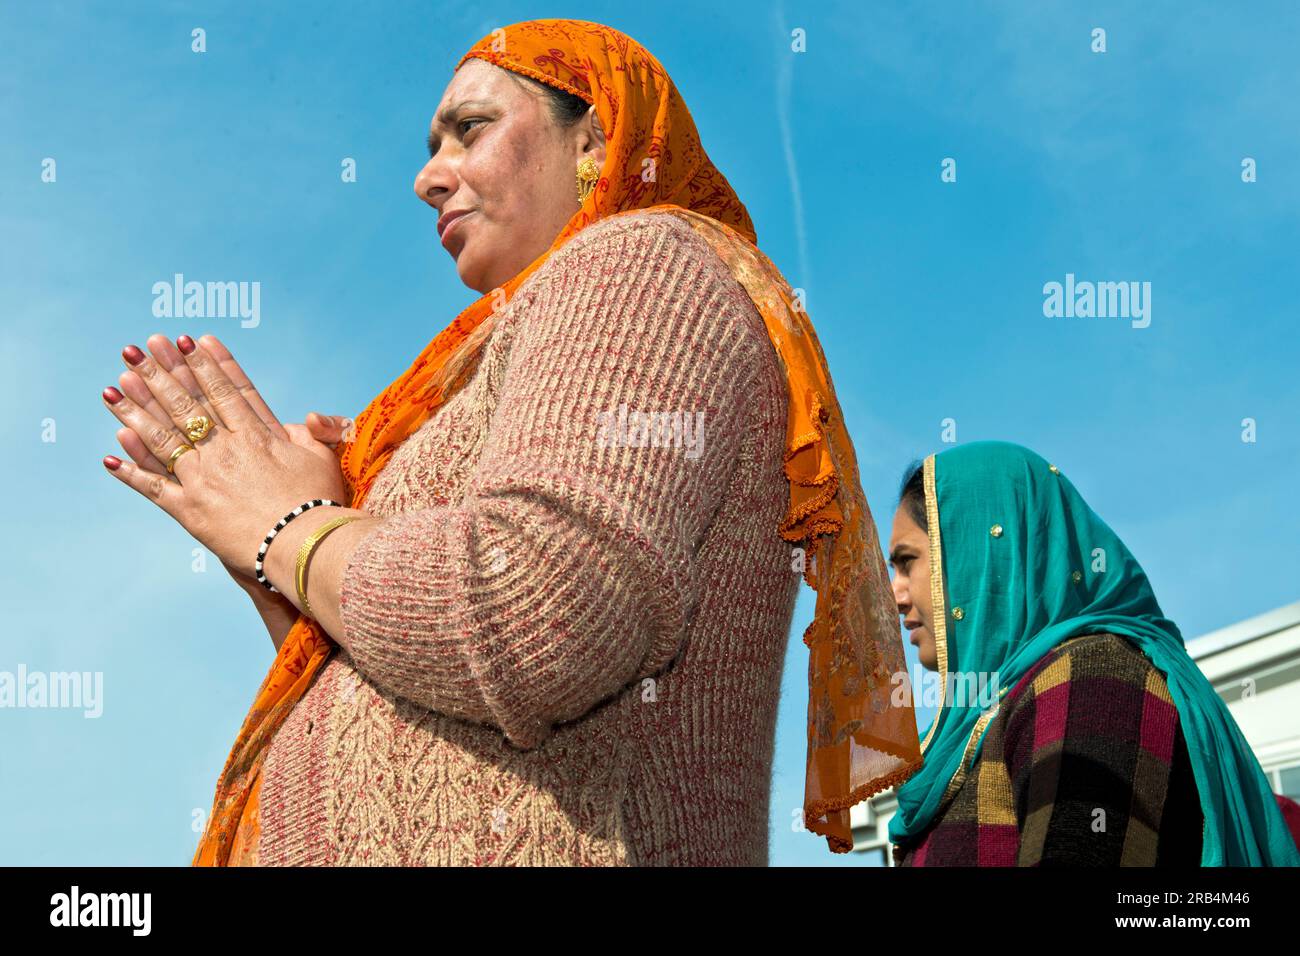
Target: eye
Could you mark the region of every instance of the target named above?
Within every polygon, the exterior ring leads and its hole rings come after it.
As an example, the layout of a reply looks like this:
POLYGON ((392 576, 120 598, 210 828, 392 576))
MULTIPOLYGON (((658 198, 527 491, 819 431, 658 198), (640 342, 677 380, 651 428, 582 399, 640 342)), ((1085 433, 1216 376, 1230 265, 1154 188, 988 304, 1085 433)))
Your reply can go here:
POLYGON ((466 124, 479 123, 483 123, 487 121, 482 118, 468 118, 458 121, 457 126, 460 131, 463 139, 471 130, 465 130, 466 124))

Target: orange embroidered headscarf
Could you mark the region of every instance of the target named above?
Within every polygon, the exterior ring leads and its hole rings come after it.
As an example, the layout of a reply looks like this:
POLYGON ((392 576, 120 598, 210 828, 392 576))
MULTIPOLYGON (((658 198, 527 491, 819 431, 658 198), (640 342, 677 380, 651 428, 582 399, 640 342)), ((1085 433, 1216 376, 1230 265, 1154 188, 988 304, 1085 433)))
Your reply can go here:
MULTIPOLYGON (((355 440, 339 446, 340 465, 351 493, 350 507, 359 508, 394 450, 426 421, 469 375, 498 309, 549 256, 585 226, 610 216, 645 210, 680 216, 710 243, 751 297, 763 317, 789 380, 789 420, 785 470, 790 482, 790 511, 775 531, 803 549, 804 578, 818 593, 815 616, 803 638, 810 651, 808 745, 805 822, 837 851, 852 849, 848 807, 911 776, 922 760, 909 689, 892 702, 893 678, 906 673, 896 612, 872 517, 861 490, 853 450, 815 332, 792 289, 758 248, 751 218, 723 175, 707 158, 692 118, 663 66, 641 45, 612 28, 576 20, 535 20, 498 29, 475 44, 456 65, 475 57, 578 96, 595 106, 606 135, 606 160, 595 189, 546 252, 501 287, 469 305, 355 421, 355 440)), ((218 782, 212 813, 193 860, 195 866, 255 862, 261 765, 274 734, 336 646, 315 621, 301 615, 285 639, 248 713, 218 782)))

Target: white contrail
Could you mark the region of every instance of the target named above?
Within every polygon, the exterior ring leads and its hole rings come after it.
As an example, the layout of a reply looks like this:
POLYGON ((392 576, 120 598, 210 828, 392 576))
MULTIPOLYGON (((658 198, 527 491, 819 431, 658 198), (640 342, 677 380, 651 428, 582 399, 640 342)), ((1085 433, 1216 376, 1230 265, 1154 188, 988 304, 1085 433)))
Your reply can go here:
MULTIPOLYGON (((801 275, 792 285, 803 289, 806 303, 811 296, 812 277, 808 257, 803 205, 790 125, 790 103, 794 54, 786 41, 783 51, 778 52, 777 75, 777 112, 788 175, 790 180, 791 200, 800 265, 801 275)), ((788 42, 789 32, 785 26, 783 4, 778 4, 774 11, 778 36, 784 36, 788 42)))

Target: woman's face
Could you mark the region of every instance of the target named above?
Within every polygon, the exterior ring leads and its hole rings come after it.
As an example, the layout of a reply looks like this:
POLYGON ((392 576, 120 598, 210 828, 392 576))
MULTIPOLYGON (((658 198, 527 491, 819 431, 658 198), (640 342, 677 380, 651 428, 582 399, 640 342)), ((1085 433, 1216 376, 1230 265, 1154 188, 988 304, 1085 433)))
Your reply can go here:
POLYGON ((544 91, 481 59, 470 59, 454 74, 441 99, 429 131, 430 160, 415 177, 416 194, 438 212, 442 244, 455 260, 459 276, 466 285, 483 294, 502 285, 547 250, 579 206, 575 175, 578 162, 588 154, 603 168, 605 155, 603 130, 593 108, 574 126, 562 129, 553 121, 544 91))
POLYGON ((907 507, 904 503, 897 509, 891 534, 889 563, 893 570, 893 592, 904 625, 909 631, 909 640, 918 647, 920 664, 931 670, 938 669, 934 631, 929 573, 929 549, 928 534, 913 519, 907 507))

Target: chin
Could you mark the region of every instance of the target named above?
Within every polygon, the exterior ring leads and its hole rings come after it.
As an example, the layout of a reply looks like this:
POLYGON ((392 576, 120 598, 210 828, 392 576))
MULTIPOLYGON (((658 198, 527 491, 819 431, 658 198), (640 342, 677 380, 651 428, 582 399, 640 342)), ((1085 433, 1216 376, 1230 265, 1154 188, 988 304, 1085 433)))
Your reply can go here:
POLYGON ((478 293, 483 294, 491 290, 492 286, 487 284, 481 271, 473 266, 462 267, 458 260, 457 267, 458 275, 465 286, 478 293))

